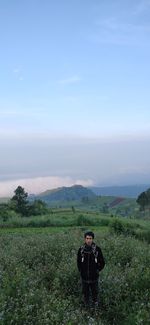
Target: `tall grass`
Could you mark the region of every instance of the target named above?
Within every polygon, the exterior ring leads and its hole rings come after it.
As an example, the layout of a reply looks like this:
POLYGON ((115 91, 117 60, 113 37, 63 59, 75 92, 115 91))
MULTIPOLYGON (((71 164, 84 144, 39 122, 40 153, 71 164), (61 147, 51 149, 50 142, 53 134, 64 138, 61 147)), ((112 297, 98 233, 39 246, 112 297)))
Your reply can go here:
POLYGON ((78 212, 78 213, 69 212, 69 213, 62 212, 61 214, 57 213, 49 214, 41 216, 22 217, 16 216, 12 217, 5 221, 1 219, 0 222, 0 226, 3 227, 38 227, 59 226, 76 226, 87 225, 108 226, 108 225, 110 221, 110 217, 104 217, 100 215, 98 215, 94 213, 93 214, 83 213, 78 212))
POLYGON ((15 215, 13 215, 6 220, 0 217, 0 228, 18 228, 33 227, 37 228, 46 227, 80 227, 84 226, 93 227, 109 227, 110 232, 118 234, 131 235, 141 240, 145 240, 150 243, 150 222, 145 220, 134 219, 126 218, 118 218, 104 215, 104 214, 92 212, 93 213, 77 211, 74 213, 68 209, 66 210, 56 210, 49 214, 41 216, 22 217, 15 215))
POLYGON ((150 222, 148 225, 148 222, 144 223, 137 223, 134 219, 134 222, 129 219, 130 220, 124 220, 120 218, 115 218, 109 222, 109 229, 111 233, 120 234, 127 236, 131 235, 141 240, 146 241, 149 243, 150 243, 150 222))
POLYGON ((33 234, 26 236, 25 234, 5 235, 0 235, 0 325, 27 325, 31 324, 42 325, 54 324, 69 325, 86 325, 91 323, 95 325, 125 325, 129 324, 136 325, 149 325, 149 308, 150 294, 149 290, 150 282, 150 252, 148 244, 140 242, 136 239, 129 236, 107 234, 107 235, 96 233, 96 243, 101 246, 106 261, 106 265, 100 276, 100 293, 101 308, 94 314, 89 310, 83 310, 81 303, 82 298, 80 276, 77 269, 76 262, 76 257, 77 251, 83 240, 83 232, 73 229, 67 234, 62 233, 56 234, 33 234))

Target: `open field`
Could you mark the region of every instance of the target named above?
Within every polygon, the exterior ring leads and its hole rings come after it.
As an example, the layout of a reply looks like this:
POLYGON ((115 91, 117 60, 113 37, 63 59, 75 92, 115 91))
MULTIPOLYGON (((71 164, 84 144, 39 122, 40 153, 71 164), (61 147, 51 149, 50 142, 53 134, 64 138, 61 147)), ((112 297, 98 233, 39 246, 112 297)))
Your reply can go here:
MULTIPOLYGON (((70 232, 73 228, 75 230, 73 231, 80 230, 84 230, 89 228, 87 226, 83 227, 65 227, 61 226, 63 227, 38 227, 40 228, 35 227, 31 227, 13 228, 7 228, 9 227, 4 228, 0 228, 0 234, 25 234, 23 235, 30 234, 52 234, 61 232, 66 233, 70 232)), ((100 226, 102 227, 93 227, 89 229, 92 229, 94 231, 96 230, 102 232, 108 232, 108 227, 104 226, 100 226)))
POLYGON ((67 209, 56 209, 52 211, 48 214, 40 216, 23 217, 15 216, 11 216, 5 219, 1 215, 0 220, 0 233, 8 233, 12 232, 19 233, 53 233, 62 231, 66 232, 71 230, 71 228, 78 229, 86 227, 106 231, 110 229, 118 234, 123 233, 126 235, 131 235, 144 240, 144 239, 150 242, 150 221, 147 219, 140 219, 120 217, 116 218, 111 215, 93 211, 86 211, 76 210, 75 212, 69 208, 67 209))
POLYGON ((78 209, 75 213, 70 209, 55 209, 51 214, 51 212, 48 214, 40 216, 27 217, 13 216, 5 220, 2 216, 0 219, 0 226, 3 227, 48 227, 71 226, 79 226, 86 225, 107 226, 110 220, 110 216, 108 216, 105 214, 100 213, 96 212, 86 212, 79 210, 78 209))
POLYGON ((101 212, 102 213, 108 211, 110 214, 128 216, 132 216, 136 214, 139 208, 137 202, 136 204, 136 199, 130 198, 117 198, 113 196, 98 196, 94 198, 89 198, 88 200, 82 199, 84 200, 69 200, 63 201, 65 200, 59 201, 49 201, 47 202, 48 206, 52 208, 52 210, 64 209, 68 209, 67 210, 73 206, 75 209, 83 211, 97 212, 101 212))
POLYGON ((101 305, 99 310, 94 313, 82 307, 81 287, 80 278, 76 265, 76 254, 79 247, 83 241, 83 233, 87 226, 80 228, 56 227, 44 228, 24 228, 2 229, 0 235, 0 270, 1 280, 0 284, 1 288, 0 293, 0 324, 4 325, 8 325, 12 324, 16 325, 29 324, 44 325, 55 324, 74 325, 78 324, 82 325, 89 324, 92 318, 92 324, 110 325, 115 324, 121 325, 136 324, 149 325, 150 294, 148 289, 150 284, 150 252, 148 244, 132 237, 133 236, 117 235, 101 227, 92 227, 96 235, 96 243, 101 246, 106 262, 106 266, 101 273, 100 280, 100 297, 101 305))
POLYGON ((7 325, 78 325, 145 325, 149 325, 150 294, 149 290, 150 284, 150 252, 149 248, 150 238, 150 221, 146 219, 140 219, 120 217, 115 217, 109 214, 96 211, 85 211, 77 209, 74 211, 70 208, 51 209, 47 215, 26 217, 12 216, 6 218, 0 217, 0 325, 7 325), (100 309, 96 311, 85 310, 82 305, 81 283, 76 264, 76 257, 78 248, 83 242, 83 234, 86 229, 94 230, 96 236, 95 241, 102 249, 107 265, 101 273, 99 284, 100 309))

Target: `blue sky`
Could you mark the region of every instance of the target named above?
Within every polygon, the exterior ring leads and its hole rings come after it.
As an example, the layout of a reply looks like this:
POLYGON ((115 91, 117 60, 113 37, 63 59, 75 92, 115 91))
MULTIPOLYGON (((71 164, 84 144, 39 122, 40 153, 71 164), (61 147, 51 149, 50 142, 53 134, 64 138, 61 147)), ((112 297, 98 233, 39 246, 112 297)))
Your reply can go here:
POLYGON ((0 72, 0 148, 2 155, 0 163, 0 174, 1 196, 9 194, 18 183, 26 186, 28 190, 34 192, 61 185, 71 185, 79 182, 85 185, 115 185, 134 183, 150 182, 150 157, 149 153, 150 135, 150 99, 149 95, 150 81, 150 0, 133 1, 65 0, 46 1, 30 0, 23 1, 15 0, 0 0, 0 29, 1 49, 0 72))

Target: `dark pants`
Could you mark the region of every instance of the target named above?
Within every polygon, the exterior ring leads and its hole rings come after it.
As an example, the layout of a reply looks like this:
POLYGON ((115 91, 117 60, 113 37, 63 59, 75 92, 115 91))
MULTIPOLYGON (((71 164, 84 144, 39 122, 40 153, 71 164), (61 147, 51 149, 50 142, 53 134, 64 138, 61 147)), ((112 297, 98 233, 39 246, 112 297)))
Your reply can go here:
POLYGON ((82 291, 84 296, 84 300, 85 304, 89 304, 90 292, 91 292, 93 302, 97 302, 98 300, 98 280, 97 280, 94 282, 88 283, 82 280, 82 291))

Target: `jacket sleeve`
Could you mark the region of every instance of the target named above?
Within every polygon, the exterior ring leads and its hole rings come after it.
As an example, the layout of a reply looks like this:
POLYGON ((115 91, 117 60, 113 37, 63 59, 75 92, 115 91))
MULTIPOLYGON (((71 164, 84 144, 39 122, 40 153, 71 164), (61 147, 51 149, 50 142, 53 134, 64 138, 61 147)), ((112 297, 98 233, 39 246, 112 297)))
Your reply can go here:
POLYGON ((105 264, 105 261, 101 250, 100 247, 97 247, 98 253, 97 262, 98 260, 98 270, 100 271, 104 268, 105 264))
POLYGON ((81 270, 81 248, 79 248, 77 255, 77 266, 80 273, 81 270))

